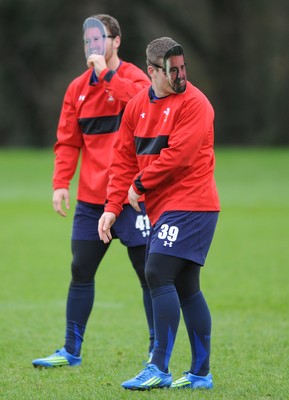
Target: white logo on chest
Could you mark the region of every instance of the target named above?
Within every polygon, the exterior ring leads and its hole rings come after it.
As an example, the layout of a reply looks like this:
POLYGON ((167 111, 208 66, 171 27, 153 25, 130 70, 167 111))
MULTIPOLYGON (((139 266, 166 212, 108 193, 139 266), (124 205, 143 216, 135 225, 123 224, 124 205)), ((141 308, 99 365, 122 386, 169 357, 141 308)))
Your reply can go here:
POLYGON ((165 115, 164 122, 166 122, 170 112, 170 108, 169 107, 163 112, 165 115))

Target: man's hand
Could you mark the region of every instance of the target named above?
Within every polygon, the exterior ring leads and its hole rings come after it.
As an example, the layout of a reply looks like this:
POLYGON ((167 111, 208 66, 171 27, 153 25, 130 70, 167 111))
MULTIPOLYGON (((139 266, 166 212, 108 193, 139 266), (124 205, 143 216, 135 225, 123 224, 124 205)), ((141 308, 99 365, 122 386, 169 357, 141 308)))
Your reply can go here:
POLYGON ((101 55, 96 54, 92 54, 88 57, 87 62, 87 66, 90 67, 88 68, 93 67, 97 76, 98 77, 103 70, 107 68, 107 63, 106 65, 105 57, 101 55))
POLYGON ((138 203, 138 200, 141 196, 137 194, 134 190, 132 186, 129 188, 128 195, 128 199, 130 204, 136 211, 140 212, 141 210, 138 203))
POLYGON ((112 237, 110 229, 116 219, 116 215, 114 213, 110 212, 104 212, 99 220, 98 227, 98 231, 100 239, 106 244, 110 242, 112 239, 112 237))
POLYGON ((69 211, 70 207, 70 199, 69 190, 67 189, 56 189, 53 194, 53 200, 52 198, 53 206, 54 210, 60 215, 64 217, 68 216, 67 215, 66 213, 62 208, 62 201, 64 201, 65 206, 69 211))

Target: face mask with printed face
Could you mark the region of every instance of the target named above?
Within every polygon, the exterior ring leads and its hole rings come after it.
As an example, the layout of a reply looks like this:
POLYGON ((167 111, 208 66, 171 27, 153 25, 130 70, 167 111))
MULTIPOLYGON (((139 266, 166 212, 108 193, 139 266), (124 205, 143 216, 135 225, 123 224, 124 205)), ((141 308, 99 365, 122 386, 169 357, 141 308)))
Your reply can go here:
POLYGON ((165 73, 167 77, 170 87, 177 93, 181 93, 185 92, 187 84, 186 65, 184 59, 184 55, 182 46, 176 45, 167 51, 164 57, 165 73))
POLYGON ((87 59, 91 54, 95 54, 105 56, 106 52, 106 41, 108 36, 105 27, 101 21, 96 18, 90 17, 85 20, 83 26, 83 35, 85 55, 87 59))

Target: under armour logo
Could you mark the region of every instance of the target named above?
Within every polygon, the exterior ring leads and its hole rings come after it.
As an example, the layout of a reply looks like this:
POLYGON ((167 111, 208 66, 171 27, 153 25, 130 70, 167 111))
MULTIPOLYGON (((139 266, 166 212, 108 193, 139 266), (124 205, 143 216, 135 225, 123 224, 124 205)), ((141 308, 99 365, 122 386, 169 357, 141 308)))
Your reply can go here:
POLYGON ((142 234, 143 237, 148 237, 150 235, 150 231, 149 230, 147 231, 143 231, 142 234))
POLYGON ((164 241, 164 246, 166 247, 167 246, 172 247, 173 246, 173 242, 169 241, 168 243, 168 241, 164 241))
POLYGON ((140 116, 143 120, 144 119, 146 114, 145 113, 141 113, 140 116))
POLYGON ((84 101, 85 99, 85 95, 80 95, 78 99, 80 101, 84 101))

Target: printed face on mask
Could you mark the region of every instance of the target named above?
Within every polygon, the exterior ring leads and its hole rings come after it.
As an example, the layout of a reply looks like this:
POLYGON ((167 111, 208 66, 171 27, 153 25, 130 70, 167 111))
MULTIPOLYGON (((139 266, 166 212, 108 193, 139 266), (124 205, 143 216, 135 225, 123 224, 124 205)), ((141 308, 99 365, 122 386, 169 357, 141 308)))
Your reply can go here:
POLYGON ((87 58, 92 54, 96 54, 105 56, 106 50, 106 36, 103 35, 99 29, 100 28, 89 28, 85 30, 84 39, 84 45, 86 58, 87 58))
POLYGON ((165 67, 165 71, 169 85, 176 93, 181 93, 185 92, 187 84, 186 66, 183 55, 172 55, 166 60, 165 67))
POLYGON ((95 54, 105 56, 106 52, 106 47, 107 33, 105 27, 101 21, 93 17, 91 17, 86 19, 83 25, 83 31, 84 35, 83 37, 84 43, 84 47, 86 58, 88 58, 91 54, 95 54))

